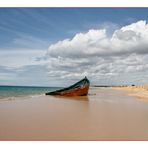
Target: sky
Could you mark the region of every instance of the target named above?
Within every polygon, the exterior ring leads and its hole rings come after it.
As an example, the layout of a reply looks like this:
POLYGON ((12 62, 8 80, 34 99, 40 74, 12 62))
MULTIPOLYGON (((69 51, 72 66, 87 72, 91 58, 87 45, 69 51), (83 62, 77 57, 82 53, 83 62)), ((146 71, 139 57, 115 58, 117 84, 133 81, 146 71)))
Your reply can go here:
POLYGON ((0 85, 43 86, 68 86, 81 79, 85 76, 87 76, 92 85, 118 85, 143 84, 148 83, 148 23, 148 8, 0 8, 0 85))

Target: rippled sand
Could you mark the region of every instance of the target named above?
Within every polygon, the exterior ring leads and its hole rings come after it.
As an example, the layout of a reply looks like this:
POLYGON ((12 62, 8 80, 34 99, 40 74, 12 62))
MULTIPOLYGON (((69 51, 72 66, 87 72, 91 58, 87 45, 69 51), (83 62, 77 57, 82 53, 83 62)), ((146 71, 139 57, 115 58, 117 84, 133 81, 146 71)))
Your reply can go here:
POLYGON ((88 97, 80 97, 70 98, 46 96, 37 96, 32 98, 30 97, 27 99, 20 99, 4 101, 0 101, 0 140, 148 140, 148 103, 140 101, 132 96, 128 96, 126 92, 117 90, 114 90, 110 88, 91 88, 88 97))

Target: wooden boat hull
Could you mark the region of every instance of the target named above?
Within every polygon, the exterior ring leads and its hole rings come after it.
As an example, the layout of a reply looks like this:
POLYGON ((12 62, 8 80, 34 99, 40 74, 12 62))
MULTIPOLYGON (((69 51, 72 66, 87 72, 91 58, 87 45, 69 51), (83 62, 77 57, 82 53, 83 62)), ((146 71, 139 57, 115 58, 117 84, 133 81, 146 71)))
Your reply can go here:
POLYGON ((72 90, 68 92, 67 90, 67 92, 63 92, 62 94, 62 92, 56 95, 67 96, 86 96, 88 93, 89 87, 84 87, 86 88, 75 89, 77 90, 72 90))
POLYGON ((51 92, 46 93, 46 95, 53 95, 68 96, 86 96, 88 94, 89 86, 90 85, 89 81, 85 76, 85 78, 71 86, 63 89, 51 92))

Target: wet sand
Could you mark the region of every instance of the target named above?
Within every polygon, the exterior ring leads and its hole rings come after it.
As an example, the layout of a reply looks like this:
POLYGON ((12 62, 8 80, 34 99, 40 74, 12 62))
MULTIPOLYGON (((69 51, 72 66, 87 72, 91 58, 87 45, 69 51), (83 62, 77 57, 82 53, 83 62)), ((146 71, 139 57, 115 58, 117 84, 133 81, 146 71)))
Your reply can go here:
POLYGON ((10 100, 6 101, 0 101, 0 140, 148 140, 148 103, 146 102, 140 101, 133 96, 128 96, 125 91, 114 90, 110 88, 91 88, 88 97, 82 97, 70 98, 46 96, 37 96, 33 98, 10 100))

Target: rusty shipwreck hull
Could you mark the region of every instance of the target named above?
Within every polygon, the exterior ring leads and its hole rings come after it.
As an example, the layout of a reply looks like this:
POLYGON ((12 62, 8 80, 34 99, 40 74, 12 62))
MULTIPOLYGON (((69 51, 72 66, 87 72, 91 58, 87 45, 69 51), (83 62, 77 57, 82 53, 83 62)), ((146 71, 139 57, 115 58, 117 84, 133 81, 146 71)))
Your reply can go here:
POLYGON ((62 89, 51 92, 46 93, 46 95, 52 95, 67 96, 86 96, 88 93, 90 83, 88 79, 85 77, 85 78, 74 84, 69 87, 62 89))

